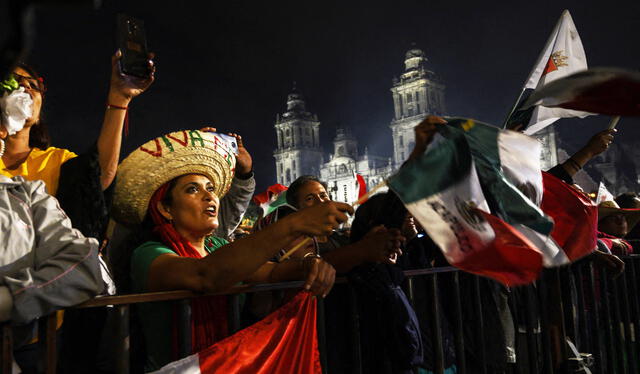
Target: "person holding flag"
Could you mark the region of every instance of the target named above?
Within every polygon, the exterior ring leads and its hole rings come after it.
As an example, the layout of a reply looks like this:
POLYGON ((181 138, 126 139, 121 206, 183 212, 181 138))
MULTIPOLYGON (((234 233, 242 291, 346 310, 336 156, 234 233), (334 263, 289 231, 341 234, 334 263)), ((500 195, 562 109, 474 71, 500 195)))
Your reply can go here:
MULTIPOLYGON (((229 190, 233 177, 235 162, 233 151, 215 134, 193 130, 174 132, 152 140, 134 150, 119 166, 113 213, 114 219, 123 224, 137 227, 138 243, 131 257, 131 274, 134 293, 184 289, 205 293, 222 291, 242 281, 262 282, 305 279, 304 289, 323 297, 331 290, 335 276, 333 267, 318 257, 307 257, 278 264, 267 261, 286 245, 302 235, 326 235, 345 221, 353 209, 347 204, 327 202, 286 217, 262 231, 231 243, 210 234, 217 229, 221 197, 229 190)), ((172 309, 169 303, 140 305, 140 315, 148 352, 147 370, 157 369, 177 357, 177 349, 171 342, 177 327, 172 321, 172 309)), ((206 296, 192 300, 192 347, 196 352, 207 348, 217 341, 227 336, 225 298, 206 296)))

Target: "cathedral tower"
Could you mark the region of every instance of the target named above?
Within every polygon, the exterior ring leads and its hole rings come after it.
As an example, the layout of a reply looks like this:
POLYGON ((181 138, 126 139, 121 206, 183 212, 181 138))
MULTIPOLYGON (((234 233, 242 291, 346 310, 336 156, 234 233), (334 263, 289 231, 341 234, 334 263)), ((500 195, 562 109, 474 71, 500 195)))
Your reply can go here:
POLYGON ((391 90, 394 104, 395 115, 390 125, 392 131, 394 151, 393 160, 396 168, 400 166, 409 155, 415 144, 414 127, 428 115, 445 115, 444 96, 445 86, 434 73, 426 68, 427 58, 422 50, 414 48, 408 51, 405 56, 405 70, 399 79, 394 78, 391 90))
POLYGON ((274 125, 277 137, 277 149, 273 152, 276 164, 277 182, 287 186, 298 177, 306 174, 319 175, 319 167, 323 161, 322 151, 320 146, 319 133, 320 122, 316 116, 306 111, 306 104, 303 97, 297 90, 294 82, 294 88, 287 98, 287 110, 282 115, 278 114, 274 125))

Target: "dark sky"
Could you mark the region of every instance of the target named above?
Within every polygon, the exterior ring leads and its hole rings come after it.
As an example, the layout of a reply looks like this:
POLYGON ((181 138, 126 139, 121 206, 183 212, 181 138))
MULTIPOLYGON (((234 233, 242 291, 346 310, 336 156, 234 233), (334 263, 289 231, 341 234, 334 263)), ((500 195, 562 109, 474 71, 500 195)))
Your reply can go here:
MULTIPOLYGON (((429 56, 428 66, 446 83, 446 104, 449 114, 472 117, 494 124, 501 123, 514 101, 562 10, 569 8, 582 40, 590 66, 615 66, 638 69, 640 61, 640 1, 494 1, 387 1, 381 2, 285 1, 104 1, 99 11, 88 6, 40 8, 35 19, 37 34, 28 59, 45 77, 48 88, 44 111, 56 146, 81 151, 97 137, 102 121, 107 90, 111 55, 115 49, 114 34, 115 12, 123 11, 145 19, 150 49, 157 53, 157 80, 149 91, 131 103, 130 134, 123 142, 124 155, 151 138, 167 132, 209 124, 242 134, 253 157, 260 190, 275 181, 275 169, 272 154, 275 144, 273 125, 276 113, 284 111, 286 97, 295 79, 309 106, 322 122, 321 131, 328 150, 337 125, 350 126, 359 139, 361 148, 367 143, 372 154, 391 155, 390 124, 393 110, 389 88, 393 77, 402 73, 404 53, 414 41, 429 56)), ((558 122, 564 146, 574 152, 595 130, 606 127, 608 118, 595 117, 585 121, 563 120, 558 122)), ((627 142, 640 136, 640 120, 624 118, 619 125, 619 139, 627 142)))

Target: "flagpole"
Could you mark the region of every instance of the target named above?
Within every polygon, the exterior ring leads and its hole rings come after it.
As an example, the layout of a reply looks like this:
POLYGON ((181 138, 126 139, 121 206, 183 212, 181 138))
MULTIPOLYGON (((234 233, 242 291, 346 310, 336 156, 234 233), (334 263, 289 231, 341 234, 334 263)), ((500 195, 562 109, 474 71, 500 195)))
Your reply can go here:
POLYGON ((518 106, 526 89, 522 89, 520 93, 520 94, 516 100, 509 113, 505 119, 502 125, 502 128, 505 130, 509 120, 515 111, 518 106))
POLYGON ((609 123, 608 127, 608 131, 609 130, 615 129, 621 117, 619 116, 614 116, 609 123))
MULTIPOLYGON (((354 207, 363 203, 372 195, 378 190, 386 186, 387 182, 388 181, 384 180, 375 186, 350 206, 354 207)), ((304 246, 310 243, 312 239, 311 237, 306 237, 305 239, 296 245, 284 254, 278 261, 281 262, 285 260, 298 250, 304 246)))

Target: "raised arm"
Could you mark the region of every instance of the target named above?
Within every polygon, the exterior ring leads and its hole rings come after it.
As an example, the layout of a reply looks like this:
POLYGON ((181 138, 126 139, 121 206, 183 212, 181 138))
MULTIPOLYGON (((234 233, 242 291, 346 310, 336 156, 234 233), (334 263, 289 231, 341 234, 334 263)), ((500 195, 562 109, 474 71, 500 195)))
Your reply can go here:
POLYGON ((109 94, 107 100, 107 106, 100 134, 97 143, 101 173, 100 179, 103 191, 106 190, 111 184, 116 176, 119 159, 123 126, 127 113, 128 107, 132 99, 142 93, 151 85, 154 80, 155 67, 152 60, 153 55, 149 55, 149 66, 151 73, 149 78, 143 79, 123 74, 120 70, 118 61, 122 55, 119 49, 112 58, 112 67, 109 94))
POLYGON ((563 163, 558 165, 550 170, 548 171, 569 183, 573 181, 567 181, 566 176, 558 175, 558 167, 561 167, 566 174, 571 178, 589 161, 594 157, 607 150, 613 139, 613 135, 617 132, 616 128, 599 132, 592 137, 585 146, 578 151, 563 163))

